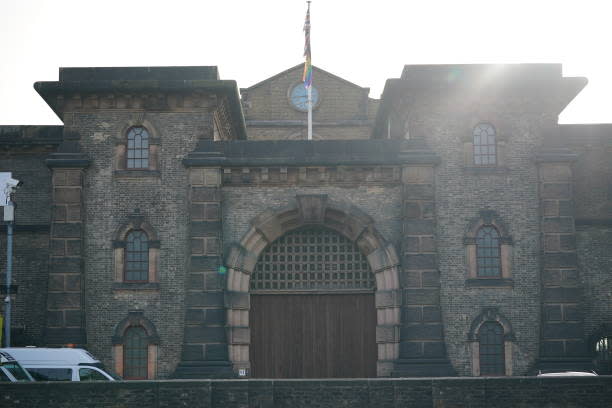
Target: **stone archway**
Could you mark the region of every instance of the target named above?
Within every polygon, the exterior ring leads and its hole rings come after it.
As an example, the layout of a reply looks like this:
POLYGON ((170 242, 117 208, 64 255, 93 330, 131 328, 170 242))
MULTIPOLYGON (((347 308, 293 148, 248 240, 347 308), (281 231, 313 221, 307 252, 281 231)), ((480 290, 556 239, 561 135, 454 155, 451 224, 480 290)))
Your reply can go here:
POLYGON ((356 207, 330 201, 326 195, 298 195, 293 205, 275 211, 268 210, 253 219, 250 227, 240 242, 232 247, 226 260, 228 271, 226 299, 229 355, 235 372, 250 368, 250 333, 249 322, 250 296, 249 292, 250 278, 261 252, 271 243, 286 233, 300 227, 310 225, 320 225, 334 230, 352 240, 366 257, 376 280, 375 302, 377 311, 376 339, 378 351, 377 364, 377 373, 379 377, 390 376, 395 361, 399 356, 399 341, 401 294, 399 283, 399 259, 392 244, 388 243, 375 228, 373 219, 356 207))

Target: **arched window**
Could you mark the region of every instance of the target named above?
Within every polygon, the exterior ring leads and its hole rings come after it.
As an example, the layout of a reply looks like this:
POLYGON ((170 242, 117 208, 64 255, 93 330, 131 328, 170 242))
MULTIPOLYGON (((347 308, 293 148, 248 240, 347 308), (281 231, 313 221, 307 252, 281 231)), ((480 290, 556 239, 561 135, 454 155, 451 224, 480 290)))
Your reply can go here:
POLYGON ((474 164, 478 166, 493 166, 497 164, 496 141, 496 133, 494 128, 492 125, 485 123, 480 123, 473 130, 473 147, 474 151, 473 154, 474 164))
POLYGON ((479 331, 479 350, 480 376, 501 376, 505 375, 505 361, 504 338, 504 329, 500 324, 494 321, 489 321, 482 324, 479 331))
POLYGON ((149 134, 145 127, 137 126, 134 127, 130 128, 127 134, 127 144, 126 167, 128 169, 149 169, 149 134))
POLYGON ((160 245, 155 229, 148 223, 137 208, 128 217, 128 221, 119 227, 113 238, 114 276, 113 290, 159 290, 159 284, 158 270, 160 245))
POLYGON ((122 320, 115 328, 114 334, 112 338, 113 348, 113 358, 115 371, 126 379, 155 379, 157 372, 157 361, 159 338, 155 327, 152 321, 145 317, 143 311, 139 310, 135 310, 129 312, 127 317, 122 320))
POLYGON ((473 288, 486 287, 513 287, 512 274, 512 249, 513 241, 505 224, 496 212, 491 210, 481 210, 478 217, 473 218, 468 225, 463 240, 466 250, 466 258, 467 276, 466 285, 473 288))
POLYGON ((478 278, 501 277, 501 265, 500 236, 496 228, 492 226, 486 225, 480 228, 476 235, 476 250, 477 276, 478 278))
POLYGON ((595 359, 598 373, 608 375, 612 374, 612 336, 606 336, 599 338, 595 344, 595 359))
POLYGON ((147 335, 143 327, 137 326, 128 328, 125 333, 125 340, 123 354, 124 360, 123 364, 124 376, 125 379, 146 379, 148 371, 148 346, 147 335))
POLYGON ((129 233, 126 240, 125 263, 125 282, 144 282, 148 281, 149 275, 149 248, 147 235, 142 230, 134 230, 129 233))

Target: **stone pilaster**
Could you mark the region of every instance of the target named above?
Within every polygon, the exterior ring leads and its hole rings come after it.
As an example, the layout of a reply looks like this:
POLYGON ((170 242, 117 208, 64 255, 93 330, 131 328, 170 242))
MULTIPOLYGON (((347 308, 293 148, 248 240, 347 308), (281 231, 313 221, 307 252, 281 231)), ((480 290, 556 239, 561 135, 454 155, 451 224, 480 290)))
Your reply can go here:
POLYGON ((84 303, 84 283, 83 238, 84 227, 83 186, 84 170, 89 164, 89 160, 80 152, 77 134, 66 133, 57 153, 52 154, 45 163, 52 169, 52 220, 50 236, 50 254, 46 322, 44 337, 44 343, 48 346, 64 346, 68 344, 85 347, 87 343, 84 303))
POLYGON ((190 260, 186 283, 186 306, 183 352, 180 363, 174 375, 177 378, 232 377, 231 363, 229 362, 226 329, 226 314, 224 296, 225 275, 222 265, 221 168, 213 168, 191 167, 189 171, 190 241, 190 260))
POLYGON ((571 153, 558 150, 547 152, 543 152, 538 156, 540 209, 541 219, 541 272, 542 302, 540 356, 537 369, 548 370, 591 369, 591 362, 587 355, 584 332, 583 302, 582 286, 577 262, 575 226, 572 163, 575 158, 571 153))
POLYGON ((435 233, 435 213, 434 168, 432 164, 404 166, 402 176, 403 188, 403 208, 402 212, 403 232, 401 259, 402 268, 401 283, 403 294, 402 320, 400 341, 400 357, 394 371, 394 376, 451 376, 455 374, 446 353, 440 303, 440 279, 438 267, 435 233))

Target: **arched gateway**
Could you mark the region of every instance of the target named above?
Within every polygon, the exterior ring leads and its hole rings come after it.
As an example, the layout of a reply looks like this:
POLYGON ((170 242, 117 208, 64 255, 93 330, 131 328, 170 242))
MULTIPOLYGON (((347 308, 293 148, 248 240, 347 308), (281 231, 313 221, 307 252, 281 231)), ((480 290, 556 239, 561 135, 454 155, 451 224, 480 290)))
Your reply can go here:
MULTIPOLYGON (((284 310, 290 305, 302 302, 307 310, 322 311, 329 317, 331 311, 340 311, 326 323, 328 327, 347 326, 339 323, 353 320, 357 324, 338 335, 346 337, 367 330, 368 315, 376 327, 371 339, 377 344, 368 352, 375 354, 377 376, 389 375, 399 354, 400 297, 398 271, 399 261, 394 247, 375 229, 373 219, 355 207, 329 201, 325 195, 304 195, 296 197, 295 204, 277 211, 266 211, 251 221, 251 226, 238 245, 233 246, 226 261, 228 268, 228 285, 226 294, 229 352, 235 372, 241 369, 250 370, 253 361, 256 376, 275 373, 279 376, 350 376, 334 367, 321 365, 319 371, 290 368, 266 367, 253 355, 252 344, 261 352, 262 338, 251 339, 253 332, 262 333, 274 329, 265 323, 265 310, 280 310, 280 319, 288 319, 293 315, 295 319, 306 319, 296 311, 284 310), (325 248, 325 240, 332 246, 335 239, 337 256, 342 253, 344 262, 336 261, 338 273, 325 273, 325 268, 335 263, 331 257, 326 264, 324 256, 333 257, 334 248, 325 248), (270 251, 281 251, 285 254, 298 250, 301 260, 296 262, 293 254, 290 264, 285 257, 283 275, 279 275, 280 260, 270 251), (316 253, 294 241, 320 241, 319 248, 313 248, 316 253), (340 275, 340 267, 352 269, 340 275), (298 274, 294 273, 296 268, 307 268, 298 274), (283 296, 295 296, 284 301, 283 296), (253 309, 258 316, 250 316, 253 309), (258 327, 253 328, 253 317, 258 327), (274 264, 278 274, 273 275, 274 264), (290 276, 287 271, 292 263, 290 276)), ((365 353, 364 361, 356 370, 367 375, 374 375, 374 369, 368 370, 367 344, 368 339, 366 333, 356 352, 365 353)), ((289 345, 293 352, 309 353, 299 347, 317 347, 306 340, 307 346, 302 342, 289 345)), ((328 355, 323 354, 326 360, 333 360, 335 343, 325 345, 328 355)), ((304 324, 318 324, 316 317, 304 324)))

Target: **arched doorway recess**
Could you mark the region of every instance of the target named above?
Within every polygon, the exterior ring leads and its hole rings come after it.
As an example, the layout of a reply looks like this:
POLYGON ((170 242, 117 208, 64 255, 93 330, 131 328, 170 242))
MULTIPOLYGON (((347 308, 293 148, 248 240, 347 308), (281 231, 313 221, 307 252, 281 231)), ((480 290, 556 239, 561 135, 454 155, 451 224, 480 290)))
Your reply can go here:
POLYGON ((356 245, 367 260, 370 269, 375 276, 376 342, 377 351, 376 368, 376 376, 389 376, 399 355, 399 336, 401 293, 399 286, 399 260, 393 245, 387 242, 375 228, 373 219, 356 207, 331 201, 324 195, 301 195, 296 197, 294 204, 278 210, 268 210, 251 220, 251 226, 240 242, 232 247, 226 260, 228 270, 226 300, 227 311, 229 354, 235 371, 238 372, 242 369, 250 370, 250 323, 249 315, 251 303, 250 298, 250 280, 260 255, 266 247, 287 233, 302 227, 322 227, 332 230, 345 237, 356 245))

